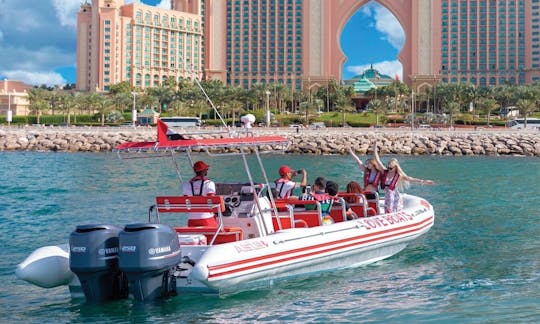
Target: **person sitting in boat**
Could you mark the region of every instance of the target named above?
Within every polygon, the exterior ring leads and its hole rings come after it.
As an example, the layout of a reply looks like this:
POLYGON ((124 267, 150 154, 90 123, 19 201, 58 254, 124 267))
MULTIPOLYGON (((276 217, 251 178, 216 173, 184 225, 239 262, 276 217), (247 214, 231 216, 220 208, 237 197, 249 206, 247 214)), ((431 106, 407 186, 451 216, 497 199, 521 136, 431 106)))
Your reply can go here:
MULTIPOLYGON (((391 158, 388 162, 383 174, 381 181, 381 187, 385 192, 385 212, 388 213, 396 212, 403 209, 403 199, 400 192, 409 187, 410 183, 416 183, 433 185, 435 181, 415 178, 407 175, 401 168, 397 159, 391 158)), ((374 154, 379 163, 381 163, 377 150, 375 148, 374 154)))
MULTIPOLYGON (((359 183, 355 181, 351 181, 347 184, 346 188, 346 192, 352 194, 363 194, 364 192, 359 183)), ((359 197, 357 196, 349 196, 344 198, 345 201, 352 204, 358 204, 361 202, 359 197)))
MULTIPOLYGON (((321 207, 321 212, 322 216, 328 215, 332 207, 333 200, 327 192, 325 191, 327 182, 324 177, 317 177, 312 187, 313 192, 307 192, 299 198, 302 200, 314 200, 318 201, 321 207)), ((317 207, 313 205, 306 205, 305 208, 307 210, 312 210, 317 207)))
MULTIPOLYGON (((216 191, 215 183, 206 177, 209 169, 209 165, 202 161, 198 161, 194 163, 193 168, 196 176, 187 182, 183 183, 183 194, 187 196, 211 196, 215 195, 216 191)), ((218 225, 214 214, 209 212, 199 213, 189 213, 188 226, 210 226, 217 227, 218 225)))
POLYGON ((279 168, 279 172, 280 178, 275 181, 275 187, 278 193, 277 198, 285 199, 293 196, 293 190, 298 186, 305 188, 307 184, 307 173, 305 169, 294 171, 287 165, 284 165, 279 168), (291 180, 297 175, 302 173, 302 179, 300 183, 297 183, 291 180))
POLYGON ((349 146, 348 150, 351 155, 356 161, 359 167, 363 171, 364 175, 363 177, 364 183, 364 192, 377 192, 385 169, 383 164, 380 161, 373 157, 366 160, 365 165, 349 146))
MULTIPOLYGON (((333 200, 333 206, 341 206, 341 201, 340 201, 338 196, 339 188, 339 184, 335 182, 329 180, 326 184, 326 191, 328 194, 333 200)), ((346 200, 344 200, 345 206, 346 216, 348 220, 350 220, 358 218, 356 214, 351 208, 349 204, 346 200)))

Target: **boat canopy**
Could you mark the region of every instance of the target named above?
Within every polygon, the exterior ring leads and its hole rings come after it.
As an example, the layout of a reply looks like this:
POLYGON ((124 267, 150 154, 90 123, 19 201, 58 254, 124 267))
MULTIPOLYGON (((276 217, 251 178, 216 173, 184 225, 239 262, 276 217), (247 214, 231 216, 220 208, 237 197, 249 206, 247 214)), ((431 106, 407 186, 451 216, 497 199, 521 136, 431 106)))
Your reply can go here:
POLYGON ((113 151, 121 153, 156 152, 185 151, 227 148, 258 147, 267 145, 279 147, 283 149, 287 147, 288 141, 285 137, 279 136, 255 136, 250 132, 228 132, 218 138, 192 138, 203 133, 180 134, 180 139, 172 140, 168 136, 170 132, 168 127, 165 123, 158 119, 157 126, 157 141, 153 142, 128 142, 118 145, 113 151))

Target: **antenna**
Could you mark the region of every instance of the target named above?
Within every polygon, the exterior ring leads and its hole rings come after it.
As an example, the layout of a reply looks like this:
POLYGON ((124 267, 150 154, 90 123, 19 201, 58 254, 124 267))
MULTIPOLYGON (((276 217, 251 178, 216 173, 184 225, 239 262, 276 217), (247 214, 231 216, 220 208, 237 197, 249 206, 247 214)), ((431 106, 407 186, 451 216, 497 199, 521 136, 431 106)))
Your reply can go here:
POLYGON ((221 121, 224 127, 229 128, 222 117, 218 110, 199 81, 196 74, 194 73, 196 72, 191 69, 192 64, 188 65, 190 68, 187 69, 188 73, 191 73, 192 76, 198 86, 201 90, 207 100, 210 104, 214 111, 221 121))

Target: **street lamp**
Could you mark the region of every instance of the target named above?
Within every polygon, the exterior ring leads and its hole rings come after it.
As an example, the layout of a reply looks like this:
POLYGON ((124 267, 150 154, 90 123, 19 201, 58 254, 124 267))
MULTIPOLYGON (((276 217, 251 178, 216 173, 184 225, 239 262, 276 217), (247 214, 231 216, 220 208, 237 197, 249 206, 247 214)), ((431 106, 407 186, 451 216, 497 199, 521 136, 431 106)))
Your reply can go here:
POLYGON ((133 126, 135 129, 136 125, 137 118, 136 101, 136 97, 137 93, 134 91, 130 93, 133 95, 133 99, 132 116, 132 120, 133 126))
POLYGON ((265 95, 266 93, 266 127, 269 127, 270 123, 270 118, 269 101, 269 97, 271 93, 270 91, 266 90, 265 95))
POLYGON ((414 130, 415 112, 415 95, 414 91, 412 91, 411 96, 412 97, 411 102, 411 129, 414 130))
POLYGON ((8 91, 8 108, 7 112, 6 121, 8 122, 8 126, 10 126, 10 124, 12 121, 11 101, 11 95, 8 91))

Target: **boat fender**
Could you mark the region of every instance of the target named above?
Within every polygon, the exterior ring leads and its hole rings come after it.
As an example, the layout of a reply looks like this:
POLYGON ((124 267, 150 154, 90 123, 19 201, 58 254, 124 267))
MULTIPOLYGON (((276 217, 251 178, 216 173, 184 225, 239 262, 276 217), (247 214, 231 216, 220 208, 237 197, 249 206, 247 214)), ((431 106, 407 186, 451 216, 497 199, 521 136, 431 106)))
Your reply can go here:
POLYGON ((191 275, 192 273, 193 278, 202 282, 207 280, 209 275, 208 267, 200 264, 196 264, 193 269, 191 275))
POLYGON ((69 264, 69 259, 68 244, 58 246, 48 246, 39 248, 33 252, 22 262, 18 265, 15 273, 18 278, 36 285, 43 288, 51 288, 69 284, 73 279, 75 275, 70 269, 69 264))

